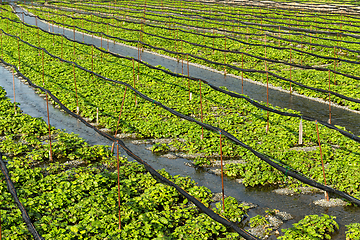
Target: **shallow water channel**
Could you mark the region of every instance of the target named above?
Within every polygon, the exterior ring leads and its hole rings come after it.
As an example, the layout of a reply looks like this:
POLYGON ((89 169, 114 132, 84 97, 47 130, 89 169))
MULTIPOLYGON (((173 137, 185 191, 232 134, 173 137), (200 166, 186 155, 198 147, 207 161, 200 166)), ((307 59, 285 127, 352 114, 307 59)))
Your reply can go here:
MULTIPOLYGON (((293 215, 295 219, 285 222, 282 228, 290 227, 292 223, 296 222, 305 215, 325 213, 337 217, 337 221, 341 227, 340 232, 332 239, 345 239, 344 232, 344 225, 360 221, 360 207, 344 207, 324 208, 314 205, 313 201, 324 197, 323 194, 285 196, 274 194, 269 188, 247 188, 233 180, 225 178, 225 194, 234 197, 239 200, 253 203, 260 206, 249 211, 249 217, 259 214, 264 215, 264 210, 268 208, 287 212, 293 215)), ((221 181, 220 177, 202 170, 199 170, 183 165, 190 160, 179 158, 174 160, 158 156, 145 149, 146 145, 136 145, 127 140, 123 142, 136 154, 146 161, 156 169, 165 168, 170 174, 175 175, 189 176, 199 184, 207 187, 214 192, 221 192, 221 181)), ((304 114, 326 121, 328 117, 328 105, 313 101, 305 98, 274 90, 270 90, 270 103, 283 108, 290 108, 300 111, 304 114)), ((51 106, 50 111, 50 122, 54 127, 78 134, 90 144, 113 144, 109 140, 101 136, 77 120, 51 106)), ((33 89, 21 82, 15 77, 16 102, 20 103, 23 112, 35 117, 41 117, 47 121, 45 101, 35 93, 33 89)), ((218 86, 225 86, 234 91, 241 91, 241 83, 238 79, 227 76, 226 78, 221 74, 191 65, 189 74, 194 77, 200 77, 218 86)), ((360 132, 359 122, 360 115, 340 108, 332 107, 332 122, 345 127, 356 134, 360 132)), ((154 65, 161 65, 173 71, 181 71, 181 63, 155 54, 144 52, 140 59, 154 65)), ((266 101, 266 87, 244 81, 244 93, 256 100, 266 101)), ((13 77, 11 72, 0 66, 0 85, 4 87, 9 96, 13 101, 13 77)), ((137 58, 138 53, 137 49, 110 42, 109 47, 110 51, 137 58)), ((95 45, 100 46, 100 39, 85 35, 84 41, 95 45)), ((51 27, 51 31, 62 33, 72 38, 74 32, 51 27)), ((35 24, 35 19, 24 15, 25 22, 35 24)), ((76 39, 82 42, 83 34, 76 32, 76 39)), ((38 21, 38 26, 48 30, 49 26, 38 21)), ((107 47, 104 38, 102 47, 107 47)), ((21 11, 19 7, 15 11, 21 11)), ((274 235, 269 239, 275 239, 274 235)))

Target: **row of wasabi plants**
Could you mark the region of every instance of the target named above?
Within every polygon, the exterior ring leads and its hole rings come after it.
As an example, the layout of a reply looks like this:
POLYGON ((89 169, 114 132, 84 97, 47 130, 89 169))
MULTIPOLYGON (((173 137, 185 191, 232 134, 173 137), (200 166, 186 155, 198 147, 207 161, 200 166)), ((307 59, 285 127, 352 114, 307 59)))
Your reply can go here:
MULTIPOLYGON (((118 230, 117 185, 117 171, 108 171, 116 168, 116 160, 107 146, 91 146, 77 136, 52 128, 54 162, 49 162, 49 144, 47 138, 47 126, 44 121, 21 113, 19 108, 14 112, 13 105, 5 96, 5 91, 1 89, 1 133, 0 151, 6 154, 6 161, 19 196, 39 232, 47 239, 237 239, 238 235, 210 219, 171 187, 158 183, 139 165, 120 158, 121 230, 118 230)), ((274 160, 319 182, 323 181, 314 122, 304 122, 304 144, 298 147, 315 147, 309 152, 293 150, 297 146, 299 119, 291 118, 270 114, 270 130, 266 132, 266 113, 239 99, 235 99, 210 89, 206 84, 201 84, 202 111, 200 107, 200 84, 196 82, 170 76, 158 70, 151 69, 131 61, 102 53, 95 48, 71 42, 60 36, 54 36, 21 24, 17 16, 9 11, 2 11, 2 15, 19 22, 15 23, 1 18, 0 27, 4 32, 15 35, 32 44, 44 48, 52 54, 77 63, 84 67, 111 79, 120 80, 133 85, 136 79, 135 88, 152 98, 184 114, 200 120, 203 110, 203 122, 222 128, 261 153, 265 154, 274 160), (189 101, 189 86, 193 97, 189 101)), ((61 102, 75 113, 78 105, 80 115, 93 122, 96 118, 96 109, 99 109, 99 128, 104 127, 115 133, 125 88, 121 85, 104 81, 69 64, 60 61, 1 32, 1 56, 6 62, 19 66, 22 73, 36 84, 41 86, 44 72, 44 86, 57 96, 61 102), (76 79, 77 95, 75 91, 74 75, 76 79)), ((136 133, 138 138, 172 138, 171 147, 183 152, 204 154, 206 158, 198 159, 199 163, 207 164, 219 156, 219 134, 205 130, 201 139, 202 128, 193 123, 181 120, 163 109, 138 97, 136 101, 133 93, 128 88, 117 133, 136 133)), ((326 166, 327 183, 356 197, 360 196, 358 165, 359 146, 354 141, 319 125, 321 142, 326 166)), ((284 185, 297 186, 301 183, 286 177, 227 139, 223 139, 223 155, 231 159, 240 158, 246 160, 245 164, 227 164, 224 171, 227 175, 236 178, 243 178, 246 186, 271 185, 284 185)), ((221 204, 210 205, 212 194, 208 188, 198 186, 189 177, 171 176, 162 169, 161 174, 170 179, 215 211, 233 222, 242 222, 248 209, 231 197, 225 199, 225 211, 221 211, 221 204)), ((338 226, 333 217, 325 216, 307 216, 291 228, 284 231, 283 239, 329 239, 338 226)), ((2 180, 0 184, 2 202, 11 203, 4 207, 0 207, 2 222, 2 234, 5 239, 28 239, 30 236, 2 180)), ((359 239, 359 227, 356 222, 348 226, 346 234, 348 239, 359 239)), ((251 223, 256 225, 257 216, 251 223)), ((170 146, 160 146, 166 149, 170 146)))
MULTIPOLYGON (((202 213, 171 187, 156 182, 143 167, 122 157, 119 161, 121 208, 120 206, 121 227, 119 231, 117 182, 116 159, 111 153, 108 146, 95 145, 91 146, 74 134, 51 128, 53 156, 53 162, 48 162, 49 150, 48 125, 40 118, 34 118, 24 113, 7 98, 5 90, 0 87, 0 104, 1 114, 0 151, 5 154, 2 160, 6 162, 20 200, 27 211, 37 231, 46 239, 216 239, 241 239, 238 235, 202 213)), ((1 226, 1 239, 27 239, 32 238, 11 196, 7 191, 5 180, 0 182, 0 201, 7 204, 0 206, 1 226)), ((315 215, 306 217, 292 228, 282 230, 286 233, 281 239, 292 239, 302 231, 302 236, 310 237, 316 235, 317 239, 328 238, 338 226, 334 219, 327 216, 320 217, 315 215), (314 230, 310 231, 303 226, 314 225, 314 230)), ((162 169, 161 174, 176 183, 205 204, 210 207, 212 194, 208 188, 198 186, 188 177, 172 176, 162 169)), ((246 217, 247 207, 240 204, 233 197, 226 197, 224 212, 220 201, 212 209, 231 221, 241 223, 246 217)), ((358 223, 348 225, 347 239, 359 239, 358 223)), ((261 215, 250 219, 250 226, 262 225, 261 215)))
MULTIPOLYGON (((0 151, 5 154, 2 160, 6 162, 20 200, 38 232, 46 239, 209 239, 219 239, 231 237, 236 240, 238 235, 230 232, 227 228, 211 219, 171 187, 157 182, 141 165, 131 162, 124 158, 120 158, 120 164, 121 230, 119 230, 118 209, 118 195, 116 159, 111 153, 108 146, 97 145, 91 146, 75 134, 51 128, 52 138, 53 162, 49 162, 49 146, 48 135, 48 127, 45 121, 22 113, 18 106, 14 112, 13 103, 5 96, 6 92, 0 87, 0 118, 1 132, 0 151)), ((28 231, 19 211, 6 187, 6 182, 1 174, 0 190, 1 239, 30 239, 32 235, 28 231)), ((162 175, 173 181, 210 208, 212 194, 209 189, 199 186, 188 177, 171 176, 164 170, 160 170, 162 175)), ((245 217, 247 207, 240 205, 233 197, 227 197, 225 203, 225 213, 220 202, 213 208, 216 212, 234 222, 239 222, 245 217)))
MULTIPOLYGON (((311 87, 328 90, 330 80, 330 89, 337 93, 357 99, 358 80, 356 74, 359 69, 359 57, 357 35, 360 25, 359 21, 350 16, 319 14, 314 15, 307 12, 279 11, 272 9, 261 12, 261 8, 237 7, 218 5, 204 5, 200 10, 196 10, 196 3, 188 3, 181 8, 179 1, 178 7, 171 6, 164 2, 163 9, 149 2, 137 1, 138 7, 134 3, 124 2, 104 5, 97 2, 84 2, 70 3, 61 1, 41 6, 23 5, 26 9, 42 18, 62 24, 75 25, 85 29, 132 41, 141 41, 150 45, 185 54, 190 54, 222 64, 227 64, 245 69, 264 71, 268 70, 275 74, 311 87), (339 74, 331 73, 327 70, 333 70, 356 77, 352 78, 339 74), (322 68, 323 71, 312 69, 302 69, 312 67, 322 68), (237 51, 237 53, 226 53, 219 50, 237 51), (284 63, 291 63, 299 66, 289 66, 284 63), (288 27, 295 28, 289 32, 288 27), (185 7, 194 9, 187 11, 185 7), (333 58, 345 60, 334 60, 333 58), (214 36, 219 38, 210 38, 214 36)), ((223 66, 185 55, 171 53, 134 42, 120 41, 126 44, 140 47, 177 58, 185 64, 187 60, 224 71, 223 66)), ((266 73, 244 72, 226 67, 226 72, 265 83, 267 79, 266 73)), ((304 95, 328 100, 328 94, 319 92, 292 84, 292 90, 304 95)), ((331 95, 331 101, 358 111, 359 104, 331 95)), ((268 75, 269 83, 290 90, 290 83, 268 75)))
MULTIPOLYGON (((202 91, 203 122, 226 130, 246 144, 274 160, 319 182, 323 182, 316 132, 315 123, 303 121, 303 143, 300 147, 314 147, 312 151, 297 151, 293 148, 298 146, 298 137, 299 119, 284 117, 270 113, 270 130, 266 133, 267 113, 254 107, 241 99, 235 99, 215 91, 203 84, 202 91)), ((73 50, 73 44, 59 36, 55 37, 32 28, 5 20, 0 20, 0 27, 6 32, 16 35, 33 44, 45 48, 53 54, 77 62, 84 67, 111 79, 124 81, 132 85, 135 77, 137 90, 184 114, 201 120, 199 88, 200 83, 170 76, 158 70, 151 69, 139 64, 139 76, 137 81, 137 63, 134 70, 132 61, 111 56, 100 52, 94 48, 80 44, 75 44, 75 56, 73 50), (188 83, 193 94, 192 100, 189 102, 188 83), (61 46, 63 42, 63 53, 61 46)), ((77 102, 82 116, 94 121, 96 117, 96 109, 99 108, 99 127, 105 127, 115 133, 125 87, 105 81, 68 64, 53 58, 44 53, 45 87, 52 91, 69 109, 76 112, 77 102), (76 98, 74 83, 74 68, 75 70, 78 98, 76 98)), ((136 105, 133 93, 127 91, 120 121, 118 133, 136 133, 139 138, 172 138, 173 142, 170 145, 180 151, 191 153, 202 153, 208 157, 198 162, 209 163, 209 159, 219 157, 219 134, 205 130, 201 139, 202 129, 194 123, 182 120, 161 108, 138 97, 136 105)), ((357 171, 359 148, 357 143, 337 133, 319 125, 320 139, 322 145, 326 176, 328 184, 339 190, 344 191, 359 198, 359 172, 357 171)), ((272 184, 277 185, 286 183, 293 186, 300 185, 297 181, 290 179, 260 160, 251 153, 227 139, 223 139, 223 156, 229 158, 240 158, 245 160, 246 164, 227 164, 224 173, 235 178, 243 178, 245 186, 251 186, 272 184)), ((21 71, 38 85, 42 85, 42 52, 19 41, 21 61, 20 65, 21 71)), ((3 59, 10 63, 18 65, 18 39, 2 34, 3 59)), ((3 12, 15 19, 13 13, 3 12)))

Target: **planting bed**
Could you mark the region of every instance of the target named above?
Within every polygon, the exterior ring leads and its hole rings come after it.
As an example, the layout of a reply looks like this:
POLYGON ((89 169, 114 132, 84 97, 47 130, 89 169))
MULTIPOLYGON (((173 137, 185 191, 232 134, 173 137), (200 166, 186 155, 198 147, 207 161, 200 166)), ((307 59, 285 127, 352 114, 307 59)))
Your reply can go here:
MULTIPOLYGON (((193 166, 214 169, 224 164, 224 174, 239 181, 246 186, 265 186, 298 188, 307 184, 290 177, 297 175, 299 180, 307 178, 329 187, 349 201, 347 205, 357 206, 360 197, 358 161, 359 152, 359 138, 342 127, 321 122, 316 124, 315 118, 301 117, 297 111, 273 107, 268 103, 256 103, 243 95, 233 94, 231 89, 217 88, 202 79, 189 78, 132 58, 108 52, 106 44, 100 48, 64 37, 23 23, 8 5, 2 5, 0 22, 1 46, 1 57, 5 62, 15 65, 23 75, 37 85, 49 90, 63 105, 51 100, 57 108, 65 106, 105 133, 117 137, 132 136, 154 144, 150 150, 164 154, 171 150, 173 156, 187 156, 194 159, 193 166)), ((358 90, 356 74, 358 67, 356 16, 326 14, 319 16, 310 12, 200 4, 191 2, 162 2, 161 8, 150 2, 134 2, 106 3, 94 2, 58 2, 42 5, 38 3, 23 6, 41 19, 73 30, 82 31, 115 41, 139 47, 139 53, 144 48, 177 58, 186 65, 187 60, 240 76, 286 88, 292 80, 291 90, 312 97, 324 98, 358 111, 358 90), (330 27, 328 21, 336 22, 330 27)), ((6 154, 12 177, 21 191, 20 198, 29 209, 37 208, 42 201, 50 206, 28 213, 45 238, 61 236, 76 239, 83 235, 83 239, 124 238, 187 238, 198 239, 237 236, 226 227, 209 219, 174 189, 158 183, 141 167, 123 159, 121 198, 125 199, 123 231, 116 230, 116 174, 99 168, 98 163, 109 168, 115 167, 115 159, 106 147, 90 146, 77 137, 54 130, 53 157, 56 161, 46 168, 38 168, 37 164, 49 160, 48 145, 38 140, 46 131, 46 123, 34 119, 43 129, 39 134, 4 128, 1 149, 6 154), (50 204, 40 196, 46 195, 28 185, 32 181, 43 181, 50 192, 63 192, 64 199, 58 201, 59 193, 49 197, 50 204), (89 214, 95 206, 88 206, 91 201, 97 202, 103 213, 90 220, 89 214), (75 167, 62 163, 69 160, 80 160, 75 167), (90 189, 94 181, 102 183, 90 189), (101 201, 94 198, 105 194, 101 201), (135 230, 141 221, 141 230, 135 230), (53 206, 52 200, 61 202, 53 206), (163 198, 156 199, 159 193, 163 198)), ((296 239, 299 231, 321 239, 328 236, 339 227, 333 218, 326 215, 306 217, 280 239, 296 239)), ((178 184, 208 207, 211 201, 211 192, 183 177, 173 177, 161 170, 162 175, 178 184)), ((251 233, 264 237, 276 229, 265 225, 274 226, 274 218, 280 219, 276 210, 267 212, 267 218, 257 216, 250 220, 251 233), (257 227, 265 231, 256 232, 257 227)), ((228 197, 225 201, 226 211, 221 213, 219 202, 214 210, 231 221, 241 223, 247 208, 239 205, 235 199, 228 197)), ((19 231, 18 239, 23 239, 24 227, 15 226, 21 221, 12 208, 5 208, 13 218, 5 223, 4 235, 19 231)), ((354 223, 349 228, 348 239, 356 239, 359 227, 354 223)), ((6 119, 24 115, 11 113, 6 119)))

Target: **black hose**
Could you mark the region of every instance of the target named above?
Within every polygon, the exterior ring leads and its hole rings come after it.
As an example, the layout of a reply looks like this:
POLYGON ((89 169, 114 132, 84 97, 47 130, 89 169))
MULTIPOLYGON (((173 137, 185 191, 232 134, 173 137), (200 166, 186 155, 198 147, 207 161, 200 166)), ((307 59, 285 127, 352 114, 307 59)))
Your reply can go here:
MULTIPOLYGON (((122 56, 118 54, 106 51, 94 45, 80 42, 67 37, 61 34, 57 34, 49 32, 40 28, 39 29, 44 32, 53 35, 60 35, 67 39, 67 40, 88 46, 93 46, 98 50, 106 54, 109 54, 115 57, 129 60, 133 60, 149 68, 161 71, 169 75, 189 79, 195 81, 201 81, 209 86, 215 90, 236 98, 242 98, 244 99, 256 107, 261 109, 285 116, 289 116, 293 117, 302 118, 309 121, 313 121, 317 120, 321 124, 331 129, 335 130, 339 132, 343 135, 357 142, 360 142, 360 137, 356 136, 353 134, 338 128, 335 126, 308 116, 284 112, 264 106, 249 98, 239 94, 224 90, 214 85, 213 85, 202 79, 190 77, 171 72, 172 71, 165 70, 161 68, 155 67, 151 65, 140 60, 128 57, 122 56)), ((5 34, 12 37, 18 38, 24 43, 32 47, 39 49, 44 49, 35 46, 23 40, 16 36, 6 33, 1 29, 5 34)), ((50 53, 45 49, 44 50, 45 53, 52 57, 68 63, 73 63, 73 62, 62 59, 50 53)), ((77 67, 87 72, 92 73, 93 72, 80 66, 76 63, 75 64, 77 67)), ((109 79, 103 78, 100 74, 99 77, 107 81, 109 79)), ((35 26, 29 25, 29 27, 36 28, 35 26)))
POLYGON ((14 201, 21 212, 22 217, 30 233, 31 233, 35 240, 44 240, 44 238, 38 233, 30 219, 26 210, 21 203, 17 195, 16 190, 10 176, 5 164, 2 160, 2 154, 0 151, 0 167, 3 174, 4 175, 8 190, 11 194, 14 200, 14 201))
MULTIPOLYGON (((37 49, 41 49, 49 55, 64 62, 72 64, 78 68, 83 70, 96 76, 104 80, 123 85, 127 87, 133 91, 139 96, 145 100, 161 107, 174 115, 194 123, 203 127, 213 132, 222 133, 236 144, 241 146, 246 149, 250 151, 256 156, 267 163, 285 174, 289 175, 296 179, 309 185, 313 186, 322 190, 336 194, 342 197, 355 204, 360 206, 360 200, 353 197, 346 193, 342 192, 321 184, 296 173, 280 165, 264 155, 258 152, 249 146, 245 144, 239 140, 231 134, 221 128, 215 127, 211 125, 203 123, 183 114, 178 112, 171 108, 166 106, 159 102, 147 96, 131 86, 125 82, 113 80, 91 71, 81 66, 74 62, 62 59, 49 53, 46 49, 38 47, 26 42, 18 37, 14 35, 13 37, 17 38, 23 42, 37 49)), ((34 85, 31 81, 18 71, 17 66, 12 65, 21 76, 25 78, 33 86, 42 90, 43 91, 48 93, 53 99, 56 102, 62 107, 65 107, 67 112, 72 115, 76 117, 85 123, 86 121, 74 113, 70 111, 48 90, 44 88, 34 85)), ((103 135, 115 141, 120 141, 120 140, 109 135, 104 133, 103 135)), ((89 124, 88 125, 95 129, 97 129, 89 124)), ((100 130, 96 130, 97 132, 101 132, 100 130)), ((2 30, 5 34, 10 35, 6 33, 2 30)))
POLYGON ((36 85, 28 78, 21 73, 15 65, 10 64, 6 62, 0 58, 1 62, 6 65, 13 67, 18 74, 28 82, 30 86, 34 87, 39 89, 50 96, 65 112, 74 117, 78 119, 82 122, 87 126, 93 129, 102 136, 114 141, 118 142, 121 147, 125 150, 128 155, 144 166, 147 171, 156 179, 167 185, 175 187, 176 190, 186 198, 193 203, 203 212, 211 218, 216 221, 232 229, 247 240, 260 240, 243 229, 239 228, 235 223, 229 221, 217 214, 211 209, 207 207, 202 203, 194 197, 189 194, 182 188, 166 178, 160 174, 146 162, 136 155, 129 149, 126 146, 121 140, 103 132, 93 126, 78 115, 72 112, 64 105, 59 101, 57 97, 48 90, 42 87, 36 85))
MULTIPOLYGON (((166 51, 166 52, 174 54, 178 54, 187 55, 194 58, 202 60, 209 63, 222 66, 231 68, 238 71, 253 73, 268 74, 278 79, 286 81, 307 89, 323 93, 329 93, 343 99, 360 104, 360 100, 355 98, 349 97, 330 90, 323 90, 325 89, 311 87, 301 83, 278 75, 274 73, 269 71, 250 69, 245 69, 234 66, 229 64, 221 63, 209 60, 205 58, 197 56, 192 54, 173 51, 168 50, 164 48, 158 47, 153 46, 144 42, 137 40, 129 40, 109 35, 102 32, 91 31, 74 25, 62 24, 62 25, 75 28, 86 31, 91 33, 100 34, 104 36, 127 42, 140 43, 145 46, 158 50, 166 51)), ((290 63, 285 64, 290 65, 297 67, 301 67, 307 69, 316 69, 322 71, 330 71, 356 80, 360 80, 360 77, 355 76, 343 73, 329 69, 309 67, 290 63)), ((317 55, 294 49, 294 51, 300 52, 311 55, 316 56, 317 55)), ((334 60, 339 58, 327 57, 323 58, 334 60)), ((221 51, 227 52, 230 50, 222 50, 221 51)), ((338 59, 346 62, 350 60, 345 60, 338 59)), ((204 46, 199 44, 193 44, 199 46, 204 46)), ((267 59, 270 61, 277 61, 275 60, 267 59)), ((40 20, 45 20, 39 17, 38 17, 40 20)), ((61 24, 61 23, 56 22, 53 23, 61 24)), ((349 62, 355 63, 353 60, 349 62)), ((8 18, 0 16, 2 18, 8 18)), ((215 50, 217 48, 211 48, 215 50)), ((265 57, 260 59, 266 59, 265 57)), ((53 34, 56 35, 61 35, 59 34, 53 34)), ((286 62, 280 62, 285 63, 286 62)))

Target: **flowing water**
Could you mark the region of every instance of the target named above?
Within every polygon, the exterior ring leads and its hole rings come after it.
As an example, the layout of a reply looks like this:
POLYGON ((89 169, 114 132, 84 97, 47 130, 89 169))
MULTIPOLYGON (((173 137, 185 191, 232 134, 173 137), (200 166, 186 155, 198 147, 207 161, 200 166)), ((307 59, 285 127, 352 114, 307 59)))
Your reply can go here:
MULTIPOLYGON (((275 194, 268 188, 247 188, 233 180, 225 178, 225 193, 240 200, 254 203, 260 206, 249 212, 249 217, 259 214, 264 214, 265 209, 277 209, 288 212, 294 216, 294 220, 287 221, 282 227, 290 227, 292 223, 296 222, 306 215, 323 213, 336 216, 341 228, 339 232, 333 239, 345 239, 344 232, 344 225, 360 221, 360 207, 344 207, 324 208, 314 205, 313 201, 324 197, 323 194, 284 196, 275 194)), ((153 154, 142 145, 134 145, 129 141, 125 141, 126 145, 136 154, 146 161, 156 169, 166 169, 170 174, 175 175, 189 176, 200 185, 207 187, 214 192, 221 192, 221 178, 202 170, 199 170, 183 165, 190 160, 180 158, 175 160, 164 158, 153 154)), ((305 98, 274 90, 270 90, 270 103, 276 106, 297 110, 308 116, 327 121, 328 117, 328 105, 305 98)), ((50 123, 57 128, 64 129, 68 132, 74 132, 91 144, 113 144, 109 140, 101 136, 77 120, 55 108, 50 107, 50 123)), ((33 89, 22 83, 15 76, 15 84, 16 100, 24 112, 35 117, 41 117, 47 121, 45 101, 35 93, 33 89)), ((238 78, 225 77, 221 74, 191 65, 189 73, 194 77, 200 77, 218 86, 225 86, 234 91, 241 91, 241 85, 238 78)), ((360 115, 343 109, 332 107, 332 122, 345 127, 357 134, 359 133, 359 125, 360 115)), ((154 54, 143 52, 140 59, 154 65, 161 65, 173 71, 181 71, 181 65, 176 61, 154 54)), ((255 100, 264 101, 266 96, 266 88, 262 86, 248 82, 244 82, 244 93, 255 100)), ((9 98, 13 99, 13 78, 12 73, 0 66, 0 85, 4 87, 8 94, 9 98)), ((138 50, 118 44, 109 43, 110 51, 137 58, 138 50)), ((84 42, 100 46, 100 39, 85 35, 84 42)), ((64 30, 65 35, 72 38, 74 32, 55 27, 50 30, 62 34, 64 30)), ((26 23, 35 24, 34 18, 23 16, 26 23)), ((76 32, 75 37, 78 41, 83 41, 83 34, 76 32)), ((49 25, 38 21, 38 26, 48 30, 49 25)), ((103 47, 107 45, 104 38, 103 47)), ((22 11, 19 7, 15 11, 22 11)), ((123 151, 122 155, 126 155, 123 151)))

